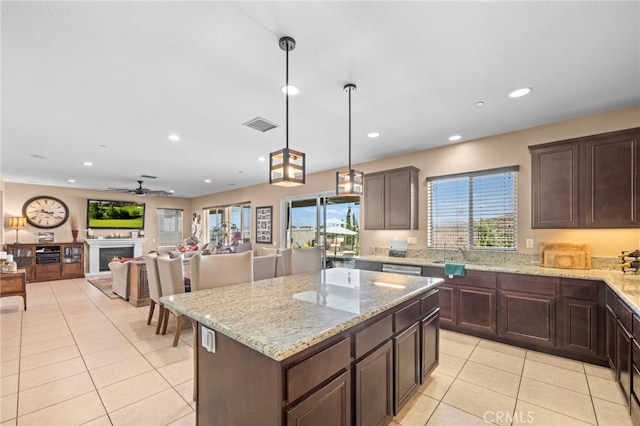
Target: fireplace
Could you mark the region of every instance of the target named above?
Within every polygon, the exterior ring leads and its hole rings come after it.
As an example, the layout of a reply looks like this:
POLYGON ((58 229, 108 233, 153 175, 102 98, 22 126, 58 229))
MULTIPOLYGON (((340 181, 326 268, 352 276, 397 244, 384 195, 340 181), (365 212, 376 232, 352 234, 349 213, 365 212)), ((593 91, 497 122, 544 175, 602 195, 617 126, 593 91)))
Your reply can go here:
POLYGON ((103 239, 88 239, 84 242, 89 246, 89 271, 86 275, 99 274, 108 271, 108 262, 114 257, 137 257, 142 256, 143 252, 142 248, 146 240, 145 238, 107 238, 103 239))
POLYGON ((119 258, 134 258, 134 247, 120 247, 108 248, 106 247, 99 250, 99 272, 109 271, 108 264, 114 257, 119 258))

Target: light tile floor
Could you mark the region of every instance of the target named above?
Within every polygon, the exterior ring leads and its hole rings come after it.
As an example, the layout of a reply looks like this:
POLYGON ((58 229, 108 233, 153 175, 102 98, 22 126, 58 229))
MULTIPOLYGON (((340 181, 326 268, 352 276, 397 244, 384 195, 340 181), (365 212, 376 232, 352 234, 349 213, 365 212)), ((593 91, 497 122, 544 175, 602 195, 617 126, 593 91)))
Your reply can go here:
MULTIPOLYGON (((0 298, 0 425, 195 425, 195 404, 192 400, 193 372, 192 332, 188 325, 182 331, 179 346, 172 347, 173 332, 172 321, 166 336, 155 336, 155 319, 152 326, 145 325, 149 307, 136 308, 120 299, 109 299, 84 279, 27 284, 29 311, 22 311, 22 299, 18 297, 0 298)), ((392 423, 393 426, 512 424, 517 425, 631 425, 622 396, 608 369, 452 332, 441 330, 440 365, 392 423)))

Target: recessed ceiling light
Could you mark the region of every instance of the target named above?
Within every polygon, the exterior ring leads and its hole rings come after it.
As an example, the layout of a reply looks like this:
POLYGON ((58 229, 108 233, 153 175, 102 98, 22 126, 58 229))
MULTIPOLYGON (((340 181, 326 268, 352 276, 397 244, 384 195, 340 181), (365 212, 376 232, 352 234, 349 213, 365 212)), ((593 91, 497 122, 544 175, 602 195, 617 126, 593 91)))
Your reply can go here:
POLYGON ((378 132, 371 132, 366 135, 370 138, 376 138, 380 136, 380 133, 378 132))
POLYGON ((297 86, 289 84, 288 86, 282 86, 281 89, 282 93, 291 95, 292 96, 298 95, 300 93, 300 89, 297 86))
POLYGON ((175 142, 180 141, 180 139, 179 135, 175 134, 169 134, 168 136, 167 134, 167 139, 168 139, 175 142))
POLYGON ((475 103, 475 106, 482 107, 480 106, 484 106, 485 103, 483 101, 479 101, 475 103))
POLYGON ((263 162, 267 160, 266 159, 264 156, 259 156, 258 158, 257 156, 257 161, 263 162))
POLYGON ((524 87, 526 88, 522 88, 512 91, 513 92, 509 93, 509 97, 514 98, 518 98, 529 94, 532 90, 530 87, 524 87))
POLYGON ((170 190, 167 192, 171 193, 175 193, 175 190, 170 190))
POLYGON ((457 141, 461 139, 463 137, 460 135, 453 135, 448 138, 449 141, 457 141))
POLYGON ((77 181, 73 179, 68 179, 68 183, 74 183, 77 181))
POLYGON ((93 163, 89 161, 84 161, 82 164, 86 166, 93 166, 93 163))
POLYGON ((209 179, 205 179, 204 182, 207 183, 211 183, 211 180, 209 179))

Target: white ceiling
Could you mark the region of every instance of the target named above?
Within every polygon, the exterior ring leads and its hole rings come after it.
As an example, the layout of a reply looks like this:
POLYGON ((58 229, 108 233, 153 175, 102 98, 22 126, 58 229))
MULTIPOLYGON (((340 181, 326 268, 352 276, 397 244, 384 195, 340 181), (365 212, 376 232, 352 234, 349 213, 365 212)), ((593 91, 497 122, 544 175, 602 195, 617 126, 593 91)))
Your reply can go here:
POLYGON ((353 164, 448 144, 448 136, 461 133, 463 141, 640 104, 640 2, 379 2, 375 1, 295 2, 23 2, 1 2, 2 91, 2 171, 5 181, 81 188, 136 187, 140 175, 158 176, 155 180, 145 179, 145 188, 175 190, 175 196, 191 197, 268 182, 268 164, 256 160, 285 146, 285 99, 279 88, 285 83, 285 54, 277 43, 283 34, 296 38, 297 46, 289 55, 290 82, 301 88, 301 94, 290 98, 289 148, 306 152, 308 173, 345 168, 348 154, 348 97, 342 90, 344 83, 355 83, 359 89, 352 96, 353 164), (241 124, 259 116, 281 125, 263 134, 241 124), (526 86, 534 88, 530 95, 519 99, 507 98, 509 91, 526 86), (170 132, 181 135, 180 143, 165 139, 170 132), (365 137, 371 130, 382 133, 378 140, 365 137), (93 167, 82 166, 82 161, 93 161, 93 167))

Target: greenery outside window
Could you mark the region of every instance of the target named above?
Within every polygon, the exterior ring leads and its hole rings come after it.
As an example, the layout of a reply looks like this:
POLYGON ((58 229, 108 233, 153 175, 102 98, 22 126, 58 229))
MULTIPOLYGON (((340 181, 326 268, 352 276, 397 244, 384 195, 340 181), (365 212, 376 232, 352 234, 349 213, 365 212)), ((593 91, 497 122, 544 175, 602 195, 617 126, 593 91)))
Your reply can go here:
POLYGON ((455 247, 477 249, 485 248, 490 249, 515 250, 517 239, 517 178, 518 166, 496 169, 469 173, 427 178, 428 243, 429 247, 438 248, 455 247))
POLYGON ((183 209, 170 209, 160 208, 157 210, 158 228, 158 247, 175 247, 181 245, 183 242, 183 209))

